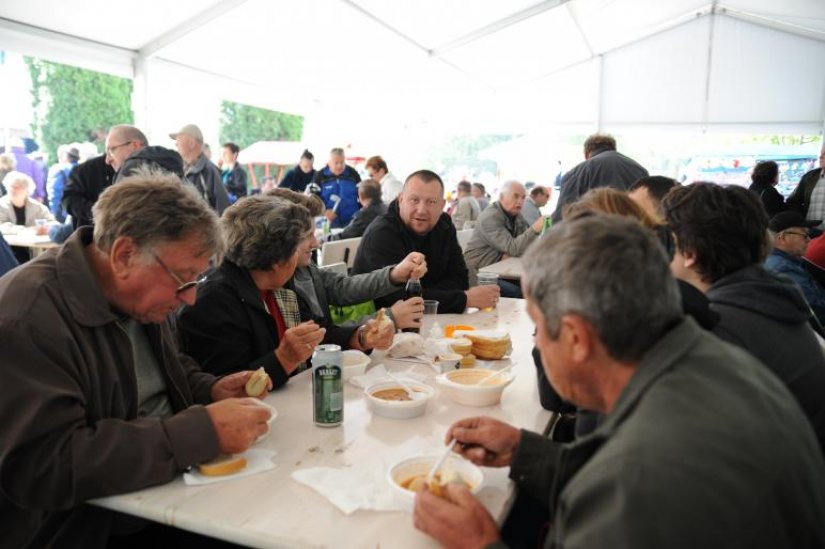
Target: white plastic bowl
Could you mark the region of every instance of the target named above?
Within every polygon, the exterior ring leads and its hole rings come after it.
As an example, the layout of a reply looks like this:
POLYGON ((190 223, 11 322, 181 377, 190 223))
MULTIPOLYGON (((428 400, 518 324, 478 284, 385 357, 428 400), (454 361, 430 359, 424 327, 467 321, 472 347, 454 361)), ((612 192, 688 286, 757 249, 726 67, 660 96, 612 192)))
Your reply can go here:
POLYGON ((425 413, 428 402, 435 394, 435 389, 426 384, 410 380, 404 380, 405 384, 415 391, 420 392, 421 396, 415 400, 403 401, 389 401, 374 397, 372 393, 385 389, 402 388, 397 382, 391 381, 378 382, 366 388, 365 393, 370 407, 373 413, 380 416, 393 419, 406 419, 420 416, 425 413))
MULTIPOLYGON (((408 505, 411 510, 415 493, 401 486, 402 482, 418 475, 426 475, 438 459, 440 455, 422 455, 408 458, 398 462, 389 469, 387 477, 389 483, 398 500, 408 505)), ((456 471, 469 486, 471 493, 475 494, 480 490, 483 484, 484 476, 481 469, 469 461, 455 454, 451 454, 440 468, 440 472, 456 471)))
POLYGON ((476 385, 470 384, 487 379, 498 372, 494 370, 474 368, 466 368, 444 373, 436 377, 436 382, 444 388, 449 396, 456 402, 468 406, 480 407, 493 405, 500 402, 503 391, 513 381, 514 376, 511 371, 500 375, 493 381, 494 385, 476 385))
POLYGON ((370 363, 371 359, 368 355, 358 350, 346 350, 342 352, 343 372, 343 379, 347 380, 352 377, 364 374, 367 366, 370 363))

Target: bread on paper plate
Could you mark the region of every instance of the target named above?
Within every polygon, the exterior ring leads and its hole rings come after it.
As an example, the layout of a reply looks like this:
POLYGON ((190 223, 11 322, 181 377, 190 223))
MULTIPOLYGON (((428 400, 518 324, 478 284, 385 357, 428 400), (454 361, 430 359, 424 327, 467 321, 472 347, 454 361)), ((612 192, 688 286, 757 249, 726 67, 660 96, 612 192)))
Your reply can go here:
POLYGON ((452 336, 457 337, 466 338, 472 342, 472 354, 480 360, 498 360, 503 358, 512 351, 512 343, 509 333, 503 331, 489 330, 474 330, 468 331, 456 330, 452 336))

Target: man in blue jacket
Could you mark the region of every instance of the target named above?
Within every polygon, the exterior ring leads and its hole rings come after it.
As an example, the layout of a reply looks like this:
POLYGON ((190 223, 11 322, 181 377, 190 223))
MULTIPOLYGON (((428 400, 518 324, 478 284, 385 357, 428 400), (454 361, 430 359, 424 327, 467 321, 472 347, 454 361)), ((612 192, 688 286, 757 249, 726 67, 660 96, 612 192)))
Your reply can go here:
POLYGON ((321 187, 321 197, 326 207, 325 215, 333 228, 342 228, 348 225, 354 214, 359 210, 357 185, 361 180, 360 176, 355 169, 345 164, 344 150, 340 148, 333 148, 330 152, 330 159, 327 166, 317 172, 313 181, 321 187))

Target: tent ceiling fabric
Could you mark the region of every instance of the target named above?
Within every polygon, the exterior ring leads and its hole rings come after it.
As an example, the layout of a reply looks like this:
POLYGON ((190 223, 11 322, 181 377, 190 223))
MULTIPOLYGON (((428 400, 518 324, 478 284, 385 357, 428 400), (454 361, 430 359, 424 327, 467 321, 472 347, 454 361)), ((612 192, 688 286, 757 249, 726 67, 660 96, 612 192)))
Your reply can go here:
POLYGON ((222 2, 144 0, 140 7, 113 0, 86 0, 69 4, 56 0, 0 3, 0 47, 124 75, 134 75, 133 61, 147 51, 160 62, 221 76, 216 86, 223 95, 244 102, 245 87, 259 90, 246 95, 246 101, 265 107, 328 116, 340 113, 348 123, 417 125, 451 121, 454 127, 506 129, 522 131, 538 125, 567 123, 606 127, 619 124, 696 125, 765 123, 790 125, 818 132, 825 117, 825 74, 811 69, 825 62, 825 3, 821 0, 668 0, 450 0, 312 0, 300 1, 238 0, 222 2))

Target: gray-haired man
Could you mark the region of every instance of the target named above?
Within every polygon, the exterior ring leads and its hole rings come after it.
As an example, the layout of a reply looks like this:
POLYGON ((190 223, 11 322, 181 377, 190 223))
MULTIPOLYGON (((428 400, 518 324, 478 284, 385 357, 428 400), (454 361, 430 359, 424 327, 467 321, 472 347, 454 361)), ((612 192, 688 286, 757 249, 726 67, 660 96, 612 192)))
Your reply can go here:
POLYGON ((250 371, 219 378, 202 372, 192 360, 179 354, 167 317, 183 304, 194 304, 201 274, 223 246, 216 217, 190 187, 182 186, 177 176, 143 171, 105 190, 94 207, 95 228, 82 227, 55 253, 44 254, 0 280, 0 342, 5 354, 0 366, 0 413, 6 420, 0 423, 0 526, 7 547, 106 547, 109 536, 118 533, 113 513, 85 504, 90 499, 123 493, 170 481, 187 468, 219 455, 243 452, 265 430, 269 412, 248 399, 241 399, 250 371))
POLYGON ((178 131, 169 135, 176 143, 176 147, 184 162, 185 180, 192 184, 198 192, 219 215, 230 205, 227 191, 222 182, 221 174, 217 167, 210 161, 204 153, 205 148, 203 134, 197 125, 187 124, 178 131))
MULTIPOLYGON (((510 468, 510 477, 524 493, 546 504, 553 515, 544 548, 623 548, 822 547, 825 536, 825 462, 806 418, 783 384, 749 354, 712 336, 682 316, 678 290, 658 241, 635 221, 609 215, 563 223, 526 253, 524 289, 529 313, 537 325, 536 340, 548 378, 564 399, 608 416, 592 434, 566 446, 484 416, 463 420, 450 427, 446 438, 458 440, 457 451, 480 465, 510 468)), ((424 490, 416 495, 414 525, 438 539, 446 547, 505 547, 493 517, 463 486, 449 484, 443 500, 424 490)))

